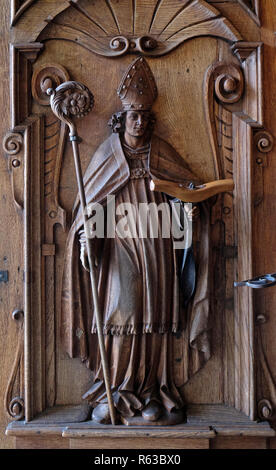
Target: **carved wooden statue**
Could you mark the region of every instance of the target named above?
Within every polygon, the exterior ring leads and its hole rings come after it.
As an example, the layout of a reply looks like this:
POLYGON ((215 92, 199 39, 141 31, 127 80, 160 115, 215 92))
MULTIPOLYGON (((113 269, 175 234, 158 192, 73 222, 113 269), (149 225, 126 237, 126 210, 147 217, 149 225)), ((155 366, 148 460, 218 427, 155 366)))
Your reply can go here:
MULTIPOLYGON (((116 229, 113 236, 93 237, 92 246, 96 264, 99 299, 103 317, 103 330, 110 371, 111 388, 115 406, 124 423, 133 424, 140 422, 155 424, 172 424, 184 421, 185 398, 181 394, 176 384, 174 369, 177 361, 175 343, 183 331, 183 339, 186 343, 186 381, 210 358, 210 348, 208 335, 209 321, 208 259, 209 251, 208 222, 208 211, 205 205, 201 204, 200 215, 200 262, 195 290, 195 266, 192 251, 174 250, 172 235, 166 238, 162 237, 160 220, 158 238, 137 236, 139 229, 135 222, 127 234, 120 235, 118 227, 123 227, 125 213, 121 209, 131 206, 138 210, 139 204, 169 204, 170 197, 162 192, 150 190, 150 180, 167 180, 187 188, 199 183, 178 154, 168 143, 153 134, 154 118, 151 108, 157 97, 157 85, 145 58, 139 57, 130 64, 117 91, 124 107, 122 111, 113 115, 110 123, 113 132, 107 140, 102 143, 92 158, 84 176, 85 191, 90 216, 96 207, 95 203, 103 204, 106 218, 108 210, 108 197, 115 196, 116 229)), ((94 407, 92 418, 98 422, 109 423, 110 419, 101 363, 97 347, 97 332, 90 289, 86 247, 79 201, 77 198, 73 212, 73 221, 66 245, 62 303, 62 333, 65 346, 71 357, 80 357, 93 372, 93 384, 83 397, 94 407)), ((184 206, 190 218, 197 218, 199 210, 197 206, 189 210, 184 206)))

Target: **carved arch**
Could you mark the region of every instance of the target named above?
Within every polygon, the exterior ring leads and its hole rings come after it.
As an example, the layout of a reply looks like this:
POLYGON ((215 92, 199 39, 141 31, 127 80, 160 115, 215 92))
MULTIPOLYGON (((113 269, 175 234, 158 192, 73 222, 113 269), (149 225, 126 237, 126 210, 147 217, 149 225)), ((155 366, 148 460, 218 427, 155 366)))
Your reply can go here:
POLYGON ((248 15, 252 17, 256 23, 260 26, 259 11, 259 0, 238 0, 238 2, 248 14, 248 15))
MULTIPOLYGON (((12 26, 17 26, 17 41, 24 41, 26 37, 26 27, 34 16, 36 20, 36 25, 27 35, 29 41, 37 41, 39 36, 47 27, 47 23, 55 24, 60 13, 74 11, 74 28, 65 24, 63 32, 58 35, 66 35, 65 39, 71 40, 78 33, 78 19, 81 19, 81 24, 86 23, 88 30, 81 38, 83 44, 90 47, 94 52, 109 55, 108 52, 115 54, 114 45, 110 47, 110 42, 114 37, 123 35, 124 38, 138 38, 149 35, 157 41, 153 55, 160 55, 173 49, 186 40, 196 36, 205 35, 212 35, 234 42, 242 38, 232 23, 221 14, 219 10, 204 0, 184 0, 178 3, 168 0, 148 0, 146 3, 140 0, 124 0, 119 3, 112 0, 103 0, 96 2, 90 2, 86 0, 63 0, 58 3, 58 7, 54 4, 47 4, 42 0, 27 0, 20 2, 13 0, 12 4, 11 19, 12 26), (95 40, 95 34, 99 34, 102 39, 102 44, 95 40)), ((124 48, 119 40, 117 54, 124 48)), ((151 45, 146 52, 152 53, 151 45)), ((130 44, 130 52, 134 46, 130 44)))
MULTIPOLYGON (((40 0, 11 0, 11 25, 14 27, 21 17, 36 3, 40 0)), ((248 15, 252 17, 258 25, 260 25, 259 16, 259 0, 237 0, 241 7, 246 11, 248 15)), ((61 3, 61 10, 56 11, 56 15, 53 15, 54 18, 60 11, 62 11, 67 8, 68 4, 72 3, 74 4, 78 4, 78 0, 71 1, 67 0, 61 3)), ((157 2, 152 2, 148 1, 149 8, 152 8, 153 3, 153 9, 156 9, 155 3, 163 4, 166 3, 161 1, 157 2)), ((209 4, 213 2, 207 0, 209 4)), ((49 11, 49 15, 54 13, 49 11)))
POLYGON ((20 17, 24 14, 26 10, 32 6, 32 4, 36 2, 38 0, 12 0, 11 3, 11 25, 14 26, 20 17))
POLYGON ((100 55, 115 57, 134 52, 142 53, 149 56, 161 56, 171 51, 184 42, 195 37, 208 36, 218 37, 233 43, 242 39, 240 34, 227 18, 222 16, 219 11, 204 0, 183 0, 180 4, 169 0, 148 0, 146 8, 143 2, 134 2, 127 0, 119 3, 112 0, 105 2, 96 2, 92 4, 86 0, 81 0, 77 2, 70 2, 71 7, 64 12, 49 21, 49 26, 39 35, 39 41, 43 42, 52 39, 61 39, 75 42, 93 52, 100 55))

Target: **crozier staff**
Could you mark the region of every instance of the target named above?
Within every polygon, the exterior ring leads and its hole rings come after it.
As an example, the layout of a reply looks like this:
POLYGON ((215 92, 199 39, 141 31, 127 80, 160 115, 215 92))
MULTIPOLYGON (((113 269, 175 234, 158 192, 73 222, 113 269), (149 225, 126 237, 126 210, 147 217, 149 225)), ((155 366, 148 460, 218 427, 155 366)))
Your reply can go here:
POLYGON ((75 167, 79 196, 84 233, 86 244, 87 264, 90 275, 90 281, 95 315, 95 319, 98 329, 98 336, 100 353, 105 387, 108 400, 109 411, 112 424, 116 425, 116 417, 114 405, 111 393, 109 372, 104 343, 102 329, 102 317, 100 312, 96 280, 94 269, 94 261, 91 246, 91 242, 89 234, 88 221, 88 215, 86 199, 83 181, 79 154, 77 129, 73 121, 69 119, 70 114, 79 117, 86 114, 92 109, 94 102, 93 96, 89 90, 83 85, 77 82, 70 81, 62 84, 54 90, 49 88, 46 93, 51 96, 50 102, 52 110, 57 117, 68 125, 70 130, 69 136, 72 143, 75 167))

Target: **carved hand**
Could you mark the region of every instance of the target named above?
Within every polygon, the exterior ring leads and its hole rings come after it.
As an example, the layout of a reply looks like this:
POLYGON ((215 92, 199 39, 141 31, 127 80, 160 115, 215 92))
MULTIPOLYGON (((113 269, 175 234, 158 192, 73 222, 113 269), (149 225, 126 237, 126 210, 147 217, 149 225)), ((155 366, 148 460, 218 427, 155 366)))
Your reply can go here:
POLYGON ((190 204, 184 204, 184 208, 187 213, 188 219, 193 222, 197 220, 198 219, 200 215, 200 211, 199 206, 196 205, 191 208, 190 209, 190 204))
POLYGON ((80 259, 83 267, 86 271, 90 272, 89 265, 88 256, 86 246, 82 245, 81 244, 80 255, 80 259))
POLYGON ((85 270, 89 272, 90 271, 89 266, 88 256, 86 243, 86 239, 85 235, 84 230, 80 230, 79 233, 80 252, 80 258, 82 265, 85 270))
MULTIPOLYGON (((80 253, 80 259, 83 267, 86 271, 90 272, 89 265, 88 255, 86 243, 86 239, 84 230, 80 230, 79 233, 80 253)), ((92 259, 93 262, 95 267, 99 266, 98 265, 98 260, 96 256, 93 256, 92 259)))

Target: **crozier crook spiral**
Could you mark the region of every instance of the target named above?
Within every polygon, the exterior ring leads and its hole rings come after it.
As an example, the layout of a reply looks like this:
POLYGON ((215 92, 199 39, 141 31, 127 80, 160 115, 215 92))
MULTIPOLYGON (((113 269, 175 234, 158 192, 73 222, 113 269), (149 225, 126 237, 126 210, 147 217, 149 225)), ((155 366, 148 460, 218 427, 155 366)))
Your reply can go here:
POLYGON ((64 122, 67 123, 72 133, 72 118, 74 117, 78 118, 83 117, 89 113, 92 109, 94 104, 94 96, 86 86, 78 82, 72 81, 68 81, 58 86, 55 90, 51 88, 47 89, 47 94, 50 95, 51 108, 58 118, 64 122))

